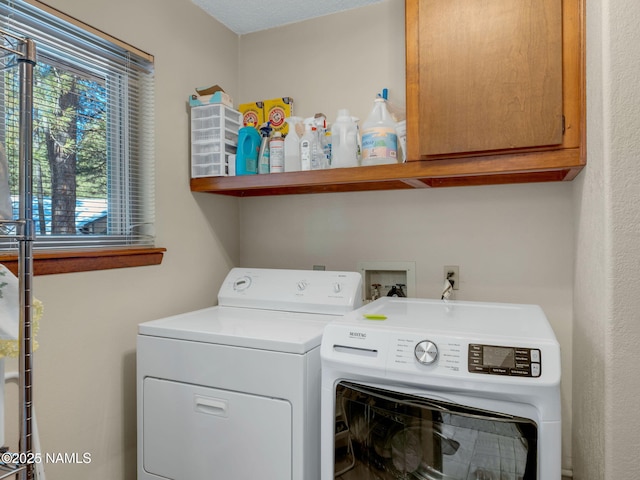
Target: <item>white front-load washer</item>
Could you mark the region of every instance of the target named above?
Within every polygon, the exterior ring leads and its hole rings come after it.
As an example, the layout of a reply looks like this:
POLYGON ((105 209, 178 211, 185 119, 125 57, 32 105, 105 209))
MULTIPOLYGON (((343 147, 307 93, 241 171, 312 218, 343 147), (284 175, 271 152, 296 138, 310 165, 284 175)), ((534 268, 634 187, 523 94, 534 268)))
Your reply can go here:
POLYGON ((561 480, 561 462, 560 348, 554 333, 539 306, 384 297, 331 322, 326 328, 321 345, 322 381, 321 480, 369 478, 373 479, 458 480, 561 480))
POLYGON ((248 479, 275 480, 307 480, 319 478, 320 432, 320 341, 326 323, 361 305, 361 275, 353 272, 308 271, 234 268, 228 275, 219 291, 217 306, 140 324, 137 339, 138 480, 248 479))

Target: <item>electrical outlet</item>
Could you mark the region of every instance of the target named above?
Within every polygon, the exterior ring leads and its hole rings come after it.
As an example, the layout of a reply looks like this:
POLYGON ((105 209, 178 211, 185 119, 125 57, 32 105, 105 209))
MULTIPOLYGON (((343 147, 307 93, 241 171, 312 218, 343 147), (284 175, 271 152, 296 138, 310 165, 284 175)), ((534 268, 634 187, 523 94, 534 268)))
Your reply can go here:
POLYGON ((444 266, 443 271, 444 280, 449 280, 452 284, 454 290, 459 290, 460 283, 459 270, 459 266, 444 266))

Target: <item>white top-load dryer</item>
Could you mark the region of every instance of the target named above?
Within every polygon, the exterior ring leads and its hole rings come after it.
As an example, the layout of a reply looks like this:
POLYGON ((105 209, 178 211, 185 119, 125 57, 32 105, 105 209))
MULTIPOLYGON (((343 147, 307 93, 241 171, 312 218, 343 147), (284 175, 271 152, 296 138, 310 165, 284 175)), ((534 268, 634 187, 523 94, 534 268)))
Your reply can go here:
POLYGON ((311 480, 319 478, 320 432, 320 346, 323 329, 328 322, 359 306, 361 302, 361 275, 353 272, 310 271, 234 268, 228 275, 219 291, 217 306, 140 324, 137 343, 138 480, 167 479, 178 480, 211 479, 311 480))

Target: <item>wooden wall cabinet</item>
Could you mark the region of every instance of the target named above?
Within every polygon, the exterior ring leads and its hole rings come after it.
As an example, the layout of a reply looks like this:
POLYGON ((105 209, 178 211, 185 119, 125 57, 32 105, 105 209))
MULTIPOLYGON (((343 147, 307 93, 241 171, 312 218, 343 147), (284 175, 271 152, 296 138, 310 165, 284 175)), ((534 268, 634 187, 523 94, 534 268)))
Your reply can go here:
MULTIPOLYGON (((473 164, 481 165, 488 158, 499 158, 491 175, 479 170, 478 175, 486 175, 486 183, 494 183, 495 176, 510 175, 524 181, 534 173, 537 182, 544 171, 553 179, 572 180, 585 164, 584 143, 583 3, 578 0, 406 0, 407 110, 407 140, 409 161, 460 160, 468 164, 469 176, 474 176, 473 164)), ((468 180, 464 175, 457 177, 457 183, 463 184, 468 180)), ((455 176, 448 183, 456 184, 455 176)), ((473 183, 484 183, 480 178, 473 183)))
POLYGON ((585 164, 584 0, 406 0, 406 68, 407 162, 402 164, 234 177, 208 177, 191 179, 191 190, 237 196, 248 196, 400 189, 573 180, 585 164))

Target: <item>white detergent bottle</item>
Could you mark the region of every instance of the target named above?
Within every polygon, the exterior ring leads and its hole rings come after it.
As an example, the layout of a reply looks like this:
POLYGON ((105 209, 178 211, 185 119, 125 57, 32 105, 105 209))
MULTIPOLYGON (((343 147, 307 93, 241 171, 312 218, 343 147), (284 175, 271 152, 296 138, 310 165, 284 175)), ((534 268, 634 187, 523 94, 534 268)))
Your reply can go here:
POLYGON ((348 109, 340 109, 337 118, 333 124, 331 130, 331 152, 332 156, 331 163, 331 168, 355 167, 358 166, 358 131, 357 124, 349 114, 348 109))
POLYGON ((284 140, 284 171, 286 172, 301 171, 300 148, 300 141, 301 137, 304 133, 304 127, 302 123, 303 119, 300 117, 288 117, 284 120, 289 124, 288 132, 284 140))
POLYGON ((397 163, 398 159, 397 154, 397 134, 395 129, 396 123, 391 116, 386 106, 386 102, 384 98, 376 98, 374 102, 374 106, 371 113, 363 125, 362 130, 362 165, 367 166, 397 163))
POLYGON ((312 169, 312 160, 314 152, 315 132, 312 131, 313 119, 306 119, 304 123, 305 127, 305 132, 300 141, 300 151, 301 171, 307 171, 312 169))

